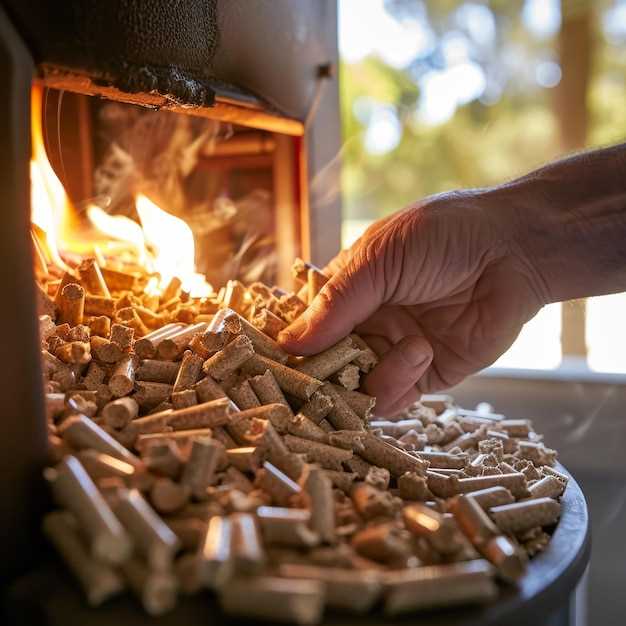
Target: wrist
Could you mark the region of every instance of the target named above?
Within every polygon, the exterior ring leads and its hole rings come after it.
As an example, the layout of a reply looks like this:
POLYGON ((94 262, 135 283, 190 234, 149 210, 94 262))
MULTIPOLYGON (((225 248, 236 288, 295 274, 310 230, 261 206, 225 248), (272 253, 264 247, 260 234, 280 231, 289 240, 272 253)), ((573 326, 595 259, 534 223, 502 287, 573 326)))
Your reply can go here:
POLYGON ((517 180, 488 191, 492 201, 500 206, 502 220, 507 222, 511 250, 528 270, 534 288, 543 303, 553 302, 626 290, 626 184, 625 149, 619 147, 579 155, 550 165, 517 180))
POLYGON ((547 242, 553 230, 548 213, 542 206, 539 197, 533 200, 529 186, 521 181, 515 181, 505 185, 472 191, 477 205, 481 206, 484 217, 489 224, 493 237, 493 247, 499 258, 506 258, 512 265, 517 273, 525 277, 529 288, 534 295, 535 302, 540 307, 553 301, 554 296, 547 276, 544 270, 543 259, 547 259, 546 255, 538 253, 538 248, 548 250, 553 246, 547 242))

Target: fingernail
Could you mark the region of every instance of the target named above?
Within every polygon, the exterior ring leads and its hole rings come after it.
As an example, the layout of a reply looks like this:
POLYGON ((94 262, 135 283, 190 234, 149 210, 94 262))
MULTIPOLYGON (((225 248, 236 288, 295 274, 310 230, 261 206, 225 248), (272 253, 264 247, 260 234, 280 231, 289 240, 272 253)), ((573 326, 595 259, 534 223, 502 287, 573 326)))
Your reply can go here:
POLYGON ((409 366, 417 368, 425 363, 430 358, 430 354, 424 351, 423 347, 418 342, 410 341, 406 341, 402 343, 401 350, 401 354, 409 366))

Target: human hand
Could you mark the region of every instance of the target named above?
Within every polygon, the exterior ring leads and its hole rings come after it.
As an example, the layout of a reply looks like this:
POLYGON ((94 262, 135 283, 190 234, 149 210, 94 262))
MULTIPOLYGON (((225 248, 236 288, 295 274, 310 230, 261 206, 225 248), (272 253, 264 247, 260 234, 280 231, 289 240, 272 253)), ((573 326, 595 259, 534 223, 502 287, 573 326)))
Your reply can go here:
POLYGON ((324 271, 332 277, 302 316, 281 333, 279 339, 284 348, 295 354, 309 355, 325 350, 355 329, 380 356, 380 362, 364 379, 363 390, 377 397, 377 414, 394 414, 419 398, 420 394, 440 390, 457 384, 467 376, 493 363, 514 341, 522 327, 545 303, 540 277, 533 264, 515 240, 513 216, 504 213, 501 194, 481 190, 445 194, 428 199, 375 224, 348 250, 341 253, 324 271))

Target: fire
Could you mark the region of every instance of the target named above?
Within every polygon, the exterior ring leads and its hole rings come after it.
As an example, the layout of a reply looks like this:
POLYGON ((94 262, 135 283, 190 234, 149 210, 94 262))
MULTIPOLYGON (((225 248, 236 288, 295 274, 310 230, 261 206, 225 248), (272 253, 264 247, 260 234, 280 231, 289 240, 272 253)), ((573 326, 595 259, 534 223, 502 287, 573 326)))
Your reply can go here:
POLYGON ((41 229, 45 236, 44 247, 50 261, 61 269, 66 269, 66 265, 61 258, 58 247, 64 245, 64 236, 70 226, 70 217, 72 213, 71 204, 62 184, 56 175, 47 157, 43 136, 42 125, 42 111, 43 91, 41 87, 34 85, 31 92, 31 136, 32 152, 30 166, 31 190, 31 221, 41 229))
POLYGON ((141 224, 125 216, 109 214, 99 206, 91 205, 86 209, 90 226, 81 223, 61 182, 56 175, 47 157, 43 136, 42 119, 43 89, 34 85, 31 97, 31 123, 32 145, 31 174, 31 220, 37 227, 36 231, 50 262, 63 270, 68 269, 60 252, 71 252, 93 255, 101 251, 106 263, 107 256, 114 257, 116 266, 127 258, 133 267, 160 276, 149 281, 150 291, 158 294, 175 275, 182 281, 182 287, 194 297, 207 297, 213 290, 203 276, 195 271, 195 250, 193 234, 189 226, 181 219, 163 210, 144 195, 138 193, 134 201, 141 224))
MULTIPOLYGON (((100 207, 96 205, 90 205, 87 209, 87 215, 92 225, 101 233, 116 241, 124 242, 129 247, 131 252, 134 254, 136 263, 148 271, 152 270, 146 248, 144 235, 141 227, 138 223, 131 219, 120 215, 112 216, 100 207)), ((107 249, 115 249, 111 242, 107 249)))
POLYGON ((195 250, 193 234, 189 226, 181 219, 164 211, 142 194, 138 194, 136 198, 136 209, 140 218, 146 242, 151 245, 155 252, 154 261, 154 268, 161 276, 161 287, 164 287, 174 275, 181 279, 183 289, 190 292, 193 297, 204 297, 209 295, 212 290, 202 274, 195 272, 195 250))
POLYGON ((160 280, 149 283, 147 291, 159 293, 175 275, 182 281, 182 288, 187 291, 194 297, 204 297, 211 294, 212 288, 203 275, 195 271, 195 248, 193 234, 189 226, 181 219, 163 210, 143 194, 138 194, 135 199, 135 206, 141 222, 141 226, 135 221, 120 215, 112 216, 96 205, 91 205, 86 212, 91 222, 98 230, 114 240, 125 243, 135 254, 134 261, 148 272, 159 274, 160 280))

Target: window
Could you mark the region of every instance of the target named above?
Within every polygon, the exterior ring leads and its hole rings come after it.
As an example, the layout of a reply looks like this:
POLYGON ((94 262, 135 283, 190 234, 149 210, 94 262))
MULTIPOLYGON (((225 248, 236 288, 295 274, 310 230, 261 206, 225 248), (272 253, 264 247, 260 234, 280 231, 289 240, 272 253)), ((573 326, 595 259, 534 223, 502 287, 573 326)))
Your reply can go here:
MULTIPOLYGON (((349 246, 371 222, 424 196, 450 189, 494 184, 522 174, 559 155, 581 148, 620 142, 626 137, 626 0, 563 3, 556 0, 526 0, 522 3, 373 0, 339 0, 342 117, 344 133, 342 188, 344 212, 343 243, 349 246)), ((527 324, 512 347, 493 367, 547 369, 562 367, 626 373, 626 293, 581 302, 549 305, 527 324)))
POLYGON ((586 333, 588 349, 588 362, 591 369, 596 371, 626 373, 626 325, 625 321, 626 305, 626 292, 612 295, 588 299, 587 304, 586 333))

